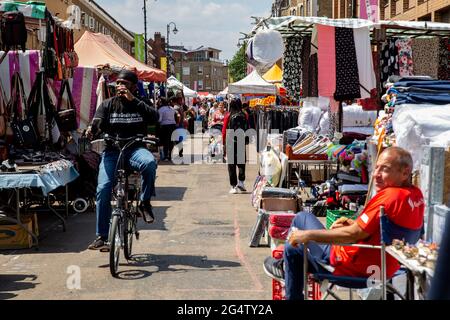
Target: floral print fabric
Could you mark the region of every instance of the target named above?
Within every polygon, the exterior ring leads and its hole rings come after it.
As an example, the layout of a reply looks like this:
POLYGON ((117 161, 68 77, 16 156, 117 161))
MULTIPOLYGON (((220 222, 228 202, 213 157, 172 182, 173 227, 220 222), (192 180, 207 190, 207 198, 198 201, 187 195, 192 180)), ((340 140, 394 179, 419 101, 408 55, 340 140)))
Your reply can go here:
POLYGON ((303 41, 302 37, 292 37, 285 40, 287 41, 286 48, 283 65, 284 74, 283 79, 283 84, 287 91, 288 96, 296 101, 300 100, 301 89, 302 73, 302 66, 301 53, 303 41))
POLYGON ((412 39, 398 39, 396 42, 396 46, 398 50, 399 71, 399 75, 403 77, 409 76, 413 76, 414 74, 413 62, 412 51, 412 39))

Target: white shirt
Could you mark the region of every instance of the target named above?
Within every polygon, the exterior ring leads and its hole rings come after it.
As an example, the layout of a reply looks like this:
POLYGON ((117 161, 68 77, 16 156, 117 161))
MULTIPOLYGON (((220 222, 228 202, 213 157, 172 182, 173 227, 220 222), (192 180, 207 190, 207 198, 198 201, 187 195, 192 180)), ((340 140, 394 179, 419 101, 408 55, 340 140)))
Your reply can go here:
POLYGON ((174 125, 176 124, 175 117, 175 110, 171 107, 167 106, 163 106, 158 110, 159 116, 159 123, 162 125, 174 125))

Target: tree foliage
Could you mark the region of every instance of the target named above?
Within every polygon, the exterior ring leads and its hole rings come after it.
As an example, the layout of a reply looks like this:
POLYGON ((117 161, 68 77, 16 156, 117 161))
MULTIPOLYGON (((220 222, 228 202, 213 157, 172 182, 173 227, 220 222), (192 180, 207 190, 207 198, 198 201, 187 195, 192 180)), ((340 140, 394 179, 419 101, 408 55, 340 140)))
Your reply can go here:
POLYGON ((246 45, 242 45, 236 53, 233 58, 229 64, 229 72, 233 82, 241 81, 244 77, 245 79, 247 69, 246 56, 246 45))

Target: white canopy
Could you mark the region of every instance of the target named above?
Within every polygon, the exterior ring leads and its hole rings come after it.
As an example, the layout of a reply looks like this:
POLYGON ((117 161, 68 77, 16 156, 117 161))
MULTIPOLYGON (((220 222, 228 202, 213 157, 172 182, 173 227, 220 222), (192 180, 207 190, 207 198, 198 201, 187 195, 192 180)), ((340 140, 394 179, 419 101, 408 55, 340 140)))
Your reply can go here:
POLYGON ((185 86, 177 79, 173 76, 172 76, 167 79, 167 84, 169 89, 173 89, 175 88, 181 90, 183 90, 184 96, 188 98, 194 98, 198 96, 197 92, 185 86))
POLYGON ((229 88, 227 87, 217 95, 220 97, 224 97, 229 94, 229 88))
POLYGON ((229 85, 228 90, 228 94, 261 94, 276 95, 277 89, 275 85, 271 84, 266 81, 260 76, 256 70, 255 70, 245 78, 238 82, 229 85))

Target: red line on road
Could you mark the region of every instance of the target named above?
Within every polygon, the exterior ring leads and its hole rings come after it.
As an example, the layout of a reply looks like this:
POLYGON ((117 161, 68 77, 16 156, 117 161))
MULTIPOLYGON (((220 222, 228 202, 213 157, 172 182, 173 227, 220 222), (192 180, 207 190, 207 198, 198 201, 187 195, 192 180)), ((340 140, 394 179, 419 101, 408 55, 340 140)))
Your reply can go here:
POLYGON ((254 290, 259 291, 263 290, 263 286, 254 272, 241 249, 240 242, 240 228, 238 220, 237 211, 236 207, 234 207, 234 216, 235 238, 235 247, 236 253, 241 263, 247 270, 255 285, 256 289, 254 290))
POLYGON ((227 289, 177 289, 177 291, 182 292, 189 292, 193 291, 198 292, 239 292, 258 293, 265 292, 265 290, 243 290, 235 289, 237 290, 229 289, 231 290, 227 289))

